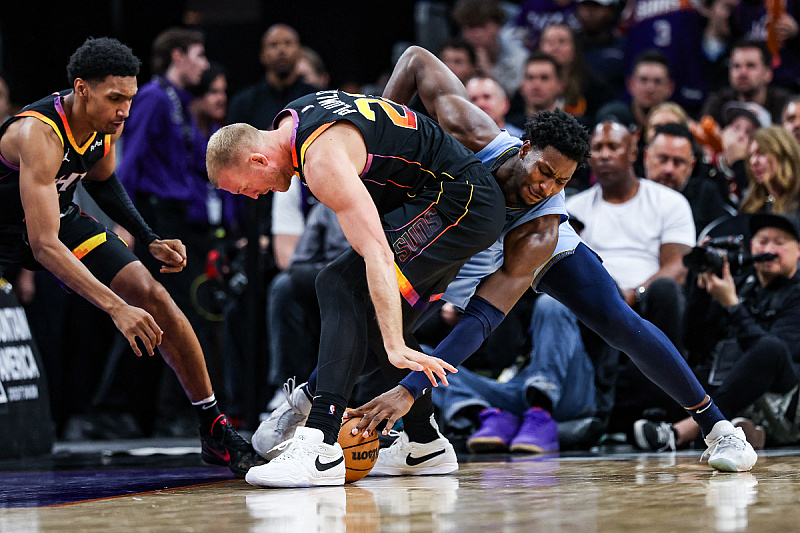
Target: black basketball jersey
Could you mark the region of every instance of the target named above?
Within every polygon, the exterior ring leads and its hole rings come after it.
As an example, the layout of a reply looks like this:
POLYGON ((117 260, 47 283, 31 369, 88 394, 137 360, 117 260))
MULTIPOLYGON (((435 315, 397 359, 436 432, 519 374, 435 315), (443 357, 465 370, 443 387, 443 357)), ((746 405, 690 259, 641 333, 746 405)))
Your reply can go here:
MULTIPOLYGON (((55 93, 27 106, 6 121, 0 128, 0 138, 4 134, 10 124, 24 117, 33 117, 49 125, 59 137, 63 148, 62 163, 57 175, 52 178, 59 194, 59 202, 62 212, 72 201, 77 182, 103 157, 108 154, 111 147, 110 135, 104 135, 96 132, 80 147, 74 139, 63 108, 61 99, 72 92, 72 89, 55 93)), ((0 155, 0 224, 7 227, 24 226, 24 213, 20 197, 19 182, 19 167, 13 165, 0 155)))
POLYGON ((480 163, 474 155, 449 135, 434 121, 394 102, 378 97, 327 90, 308 95, 291 102, 274 120, 275 127, 286 114, 290 114, 294 121, 292 154, 295 171, 305 184, 303 169, 305 152, 314 140, 329 127, 338 121, 346 120, 359 129, 365 142, 368 154, 365 169, 360 176, 381 214, 397 208, 425 188, 438 187, 441 181, 458 179, 469 166, 480 163))

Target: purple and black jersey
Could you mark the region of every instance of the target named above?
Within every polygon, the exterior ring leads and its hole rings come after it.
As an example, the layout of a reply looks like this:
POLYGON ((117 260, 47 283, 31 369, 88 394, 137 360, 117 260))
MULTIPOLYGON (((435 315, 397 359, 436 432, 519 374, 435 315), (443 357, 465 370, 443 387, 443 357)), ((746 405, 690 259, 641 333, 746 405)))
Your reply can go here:
MULTIPOLYGON (((58 191, 60 208, 62 212, 71 204, 77 182, 85 176, 88 171, 110 151, 111 143, 110 136, 94 132, 84 144, 79 146, 73 136, 62 105, 62 98, 72 92, 71 89, 47 96, 25 107, 0 126, 0 138, 6 131, 10 124, 23 118, 28 117, 40 120, 51 127, 59 138, 63 147, 63 157, 61 167, 54 177, 54 184, 58 191)), ((24 211, 21 202, 19 184, 19 167, 12 164, 0 155, 0 224, 9 227, 18 227, 24 230, 24 211)))

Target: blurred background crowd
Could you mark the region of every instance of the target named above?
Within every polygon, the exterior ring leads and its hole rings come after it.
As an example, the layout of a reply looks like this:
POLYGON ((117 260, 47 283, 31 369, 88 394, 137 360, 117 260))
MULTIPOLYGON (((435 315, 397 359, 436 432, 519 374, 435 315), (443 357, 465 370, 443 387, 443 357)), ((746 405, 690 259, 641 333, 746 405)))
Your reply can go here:
MULTIPOLYGON (((116 36, 144 61, 138 90, 119 145, 117 174, 140 212, 156 233, 187 243, 190 266, 180 274, 160 275, 156 264, 145 263, 188 316, 199 336, 218 398, 239 428, 254 430, 260 415, 277 406, 287 378, 306 379, 317 361, 319 321, 314 285, 315 274, 348 246, 331 213, 297 183, 286 193, 271 193, 256 200, 228 195, 210 187, 205 172, 205 144, 211 134, 226 123, 245 122, 265 130, 284 105, 307 93, 328 88, 380 96, 396 59, 412 43, 430 49, 463 81, 470 99, 513 135, 521 135, 528 116, 558 107, 576 116, 590 131, 607 120, 622 124, 629 133, 611 144, 593 137, 591 166, 579 169, 567 187, 568 208, 588 245, 599 252, 629 305, 668 334, 710 391, 740 398, 724 406, 760 445, 797 443, 800 348, 797 314, 798 209, 800 205, 800 0, 424 0, 327 2, 91 0, 54 5, 43 14, 20 2, 0 5, 0 121, 47 93, 67 87, 64 67, 70 54, 89 36, 116 36), (763 212, 785 216, 785 235, 754 250, 779 255, 781 290, 748 260, 730 269, 745 310, 735 310, 700 280, 709 269, 707 238, 722 237, 712 248, 735 261, 737 251, 750 252, 750 227, 741 215, 763 212), (630 202, 644 179, 655 184, 661 201, 642 214, 630 202), (682 261, 698 241, 705 243, 698 263, 682 261), (764 290, 791 293, 762 302, 764 290), (776 343, 764 349, 755 340, 767 336, 776 343), (714 305, 719 316, 713 324, 704 323, 714 305), (645 229, 642 220, 658 221, 645 229)), ((63 289, 49 273, 21 271, 6 274, 26 312, 47 373, 52 412, 59 438, 70 440, 196 435, 194 417, 178 383, 160 358, 135 358, 107 315, 63 289)), ((577 324, 575 347, 555 378, 563 391, 581 389, 583 399, 561 393, 560 405, 527 403, 526 408, 547 410, 559 424, 560 448, 588 448, 603 439, 628 440, 650 450, 689 445, 697 435, 679 425, 686 414, 622 356, 577 324), (634 425, 645 419, 652 429, 649 440, 634 439, 634 425)), ((508 414, 483 393, 479 380, 511 384, 562 344, 553 331, 564 331, 565 313, 531 291, 465 367, 478 380, 460 382, 461 408, 442 418, 445 431, 468 439, 500 416, 511 426, 525 419, 525 410, 508 414)), ((420 342, 434 347, 458 320, 460 311, 445 303, 418 326, 420 342)), ((369 400, 375 384, 357 393, 356 400, 369 400)), ((85 195, 81 208, 100 218, 85 195)), ((134 239, 118 228, 126 242, 135 247, 134 239)), ((421 102, 409 106, 425 114, 421 102)))

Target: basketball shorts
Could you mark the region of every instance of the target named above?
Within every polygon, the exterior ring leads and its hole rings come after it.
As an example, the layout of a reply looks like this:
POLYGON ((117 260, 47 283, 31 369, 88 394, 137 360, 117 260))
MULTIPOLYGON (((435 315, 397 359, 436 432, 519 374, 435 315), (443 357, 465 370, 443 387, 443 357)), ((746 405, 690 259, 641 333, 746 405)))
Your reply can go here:
MULTIPOLYGON (((61 215, 59 239, 89 270, 100 281, 108 286, 120 270, 128 264, 138 260, 119 237, 90 216, 83 214, 77 205, 71 204, 61 215)), ((16 231, 0 231, 0 275, 11 265, 17 265, 30 270, 42 270, 43 268, 35 259, 27 239, 27 234, 23 229, 16 231)))

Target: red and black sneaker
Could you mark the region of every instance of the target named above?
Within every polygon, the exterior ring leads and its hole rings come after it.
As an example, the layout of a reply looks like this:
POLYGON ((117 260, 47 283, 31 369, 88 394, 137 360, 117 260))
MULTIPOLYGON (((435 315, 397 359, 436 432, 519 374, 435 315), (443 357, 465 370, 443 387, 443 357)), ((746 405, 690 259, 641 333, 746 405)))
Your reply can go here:
POLYGON ((234 475, 239 478, 244 478, 251 467, 265 464, 266 460, 257 454, 250 443, 240 436, 230 423, 225 415, 221 415, 212 423, 211 434, 201 436, 202 451, 201 456, 205 463, 222 466, 228 466, 234 475))

